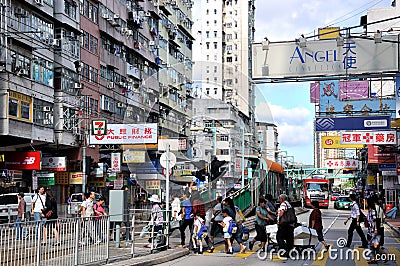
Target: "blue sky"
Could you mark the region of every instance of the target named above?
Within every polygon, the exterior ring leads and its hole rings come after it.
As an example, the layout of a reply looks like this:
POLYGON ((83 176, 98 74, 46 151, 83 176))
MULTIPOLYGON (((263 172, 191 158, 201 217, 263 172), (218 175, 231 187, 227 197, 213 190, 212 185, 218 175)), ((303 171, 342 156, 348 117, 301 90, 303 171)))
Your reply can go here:
MULTIPOLYGON (((373 8, 391 7, 392 0, 374 0, 370 1, 364 0, 333 0, 329 1, 311 0, 304 1, 296 0, 284 0, 276 1, 256 0, 255 41, 260 42, 266 36, 271 42, 296 40, 302 33, 305 37, 316 34, 319 28, 330 26, 350 27, 359 25, 361 16, 366 14, 368 9, 373 8)), ((256 111, 257 117, 260 121, 273 122, 278 126, 279 140, 281 150, 288 151, 288 155, 293 155, 296 162, 307 164, 313 164, 313 133, 314 105, 309 102, 309 83, 285 83, 283 84, 271 84, 257 85, 263 96, 256 99, 257 107, 256 111)))

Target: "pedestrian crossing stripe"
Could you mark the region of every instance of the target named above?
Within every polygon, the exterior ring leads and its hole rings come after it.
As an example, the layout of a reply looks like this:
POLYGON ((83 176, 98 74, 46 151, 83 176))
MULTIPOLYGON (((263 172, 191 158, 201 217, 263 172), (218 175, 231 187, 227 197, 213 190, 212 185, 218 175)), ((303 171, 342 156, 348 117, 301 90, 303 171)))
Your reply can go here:
POLYGON ((202 254, 208 255, 212 255, 212 254, 217 252, 225 248, 225 244, 220 245, 216 246, 213 252, 213 253, 205 252, 202 254))
MULTIPOLYGON (((314 260, 312 264, 314 266, 319 266, 326 265, 327 261, 329 257, 329 251, 326 251, 328 252, 326 252, 324 247, 323 246, 316 256, 316 258, 314 258, 314 260)), ((332 247, 331 243, 329 249, 330 251, 332 247)))
POLYGON ((367 266, 369 265, 367 261, 363 256, 364 255, 362 255, 365 249, 363 248, 354 247, 354 250, 358 250, 357 251, 359 255, 359 257, 358 259, 355 255, 354 260, 356 266, 367 266))

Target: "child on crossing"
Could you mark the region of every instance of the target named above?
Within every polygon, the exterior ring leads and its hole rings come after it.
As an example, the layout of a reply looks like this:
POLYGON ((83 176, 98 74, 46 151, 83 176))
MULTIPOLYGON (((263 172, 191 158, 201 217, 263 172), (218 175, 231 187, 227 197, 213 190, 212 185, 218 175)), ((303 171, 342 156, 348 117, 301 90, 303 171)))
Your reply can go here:
POLYGON ((207 243, 207 234, 208 226, 206 226, 203 218, 201 218, 201 214, 200 212, 196 212, 195 214, 193 228, 192 243, 193 241, 194 248, 196 251, 196 246, 198 243, 199 247, 197 250, 198 254, 202 254, 203 252, 203 239, 205 239, 207 243))
POLYGON ((231 241, 232 233, 235 233, 236 231, 236 225, 234 220, 229 216, 229 212, 226 208, 222 211, 224 218, 222 222, 220 222, 221 227, 222 225, 224 235, 225 243, 228 247, 228 251, 227 254, 233 254, 233 250, 231 241))

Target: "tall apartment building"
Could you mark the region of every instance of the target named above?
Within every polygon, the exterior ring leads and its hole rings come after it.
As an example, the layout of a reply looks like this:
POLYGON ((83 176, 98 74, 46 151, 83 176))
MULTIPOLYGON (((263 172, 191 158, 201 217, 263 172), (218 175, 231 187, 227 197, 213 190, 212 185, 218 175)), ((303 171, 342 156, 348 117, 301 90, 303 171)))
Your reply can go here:
MULTIPOLYGON (((182 125, 190 114, 191 82, 191 2, 185 0, 171 1, 138 1, 116 0, 109 1, 75 0, 13 0, 4 2, 0 7, 1 42, 0 67, 0 151, 14 151, 12 162, 2 156, 0 162, 2 167, 15 163, 7 173, 13 174, 11 183, 6 184, 0 177, 2 186, 33 188, 36 178, 50 180, 46 185, 54 186, 62 203, 71 192, 80 190, 81 184, 73 185, 70 173, 82 171, 82 162, 87 155, 95 162, 110 163, 110 152, 122 152, 126 149, 138 147, 123 147, 119 145, 88 145, 87 139, 91 120, 95 118, 106 119, 108 124, 153 123, 160 123, 158 135, 179 136, 186 140, 182 125), (62 167, 49 169, 50 175, 45 175, 35 170, 46 170, 39 165, 30 168, 22 163, 26 158, 38 161, 43 157, 59 161, 62 167), (29 151, 39 152, 39 156, 26 153, 29 151)), ((89 173, 88 186, 96 189, 105 188, 104 174, 98 177, 89 173)), ((140 174, 141 168, 135 166, 128 168, 123 166, 124 175, 131 173, 140 174)), ((151 160, 157 160, 157 147, 153 151, 143 150, 151 160)), ((158 169, 151 169, 156 179, 158 169)))
POLYGON ((193 59, 195 62, 193 75, 195 95, 204 99, 218 99, 233 106, 237 111, 241 119, 246 126, 247 130, 254 133, 255 126, 254 115, 254 94, 251 79, 251 53, 250 46, 254 38, 254 0, 247 1, 227 0, 223 1, 211 0, 197 0, 195 3, 195 9, 200 11, 194 19, 194 23, 193 30, 195 39, 193 59))
POLYGON ((273 161, 278 162, 279 148, 278 135, 277 126, 272 123, 260 122, 256 122, 257 140, 259 150, 259 154, 269 160, 273 161))

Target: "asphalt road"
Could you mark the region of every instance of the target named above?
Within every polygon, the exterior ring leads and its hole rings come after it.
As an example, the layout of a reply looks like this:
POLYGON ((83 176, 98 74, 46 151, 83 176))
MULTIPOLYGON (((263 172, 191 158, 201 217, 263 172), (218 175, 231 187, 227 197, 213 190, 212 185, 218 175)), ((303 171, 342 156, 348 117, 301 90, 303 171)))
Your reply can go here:
MULTIPOLYGON (((244 254, 239 254, 239 246, 234 244, 234 255, 229 255, 224 253, 224 245, 222 244, 217 246, 215 252, 211 254, 205 253, 201 255, 192 253, 189 255, 160 265, 188 266, 189 265, 255 265, 279 265, 283 264, 292 265, 333 265, 338 266, 339 261, 341 266, 348 265, 368 265, 366 258, 369 251, 358 247, 362 243, 357 233, 354 232, 353 244, 351 248, 339 248, 337 242, 339 238, 347 239, 347 229, 350 224, 344 225, 344 221, 349 214, 349 210, 334 210, 333 205, 328 209, 322 210, 325 239, 331 246, 329 252, 322 252, 321 244, 318 244, 314 253, 309 249, 307 253, 300 254, 296 259, 282 260, 278 257, 276 253, 269 252, 265 253, 257 253, 258 248, 257 243, 252 251, 248 251, 244 254)), ((378 265, 400 265, 400 240, 389 227, 385 227, 385 245, 387 254, 388 262, 380 261, 378 265)), ((299 221, 308 223, 309 211, 298 216, 299 221)), ((256 234, 252 231, 250 239, 256 234)), ((366 235, 366 228, 363 229, 366 235)))

